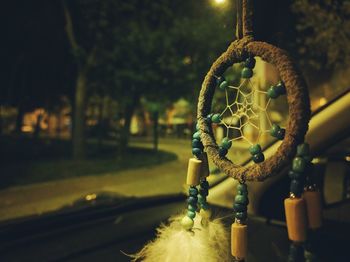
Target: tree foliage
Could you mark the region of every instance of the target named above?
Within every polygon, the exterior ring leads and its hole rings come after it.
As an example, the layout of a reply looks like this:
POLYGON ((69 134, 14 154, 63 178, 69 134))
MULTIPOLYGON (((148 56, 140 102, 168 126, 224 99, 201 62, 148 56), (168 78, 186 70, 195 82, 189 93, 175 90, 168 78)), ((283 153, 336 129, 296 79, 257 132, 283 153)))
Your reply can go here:
POLYGON ((293 5, 293 11, 297 14, 298 18, 297 28, 301 36, 298 40, 300 45, 299 50, 302 59, 304 63, 318 69, 325 66, 329 69, 334 69, 349 65, 350 57, 350 2, 338 0, 296 0, 293 5))

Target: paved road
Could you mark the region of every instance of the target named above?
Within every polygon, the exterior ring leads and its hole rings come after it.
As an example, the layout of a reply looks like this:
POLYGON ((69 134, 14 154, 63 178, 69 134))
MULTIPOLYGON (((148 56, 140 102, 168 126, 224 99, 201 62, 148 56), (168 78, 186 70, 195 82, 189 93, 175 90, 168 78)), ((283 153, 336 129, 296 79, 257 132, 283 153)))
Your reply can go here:
MULTIPOLYGON (((0 191, 0 220, 5 220, 23 216, 33 215, 55 210, 89 194, 104 191, 111 192, 125 196, 148 196, 183 192, 188 158, 191 156, 189 140, 160 140, 159 149, 176 153, 178 157, 177 160, 154 166, 104 174, 96 176, 89 176, 35 184, 13 187, 0 191)), ((151 143, 133 142, 132 145, 139 146, 150 147, 151 143)))

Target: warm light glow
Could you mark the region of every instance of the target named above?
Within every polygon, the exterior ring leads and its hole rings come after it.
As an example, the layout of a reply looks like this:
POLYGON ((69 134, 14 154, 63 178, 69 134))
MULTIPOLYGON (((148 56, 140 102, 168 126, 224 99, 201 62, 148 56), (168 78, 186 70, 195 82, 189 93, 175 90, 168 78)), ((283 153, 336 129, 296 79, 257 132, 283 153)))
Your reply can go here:
POLYGON ((322 106, 326 104, 327 103, 327 99, 325 97, 321 97, 319 100, 319 106, 322 106))
POLYGON ((32 126, 22 126, 21 130, 23 131, 21 132, 33 132, 34 131, 32 126))
POLYGON ((227 2, 226 0, 210 0, 212 5, 218 7, 222 8, 226 6, 227 2))
POLYGON ((88 201, 95 200, 97 196, 95 195, 97 194, 90 194, 86 195, 85 199, 88 201))
POLYGON ((216 4, 222 4, 227 0, 214 0, 216 4))

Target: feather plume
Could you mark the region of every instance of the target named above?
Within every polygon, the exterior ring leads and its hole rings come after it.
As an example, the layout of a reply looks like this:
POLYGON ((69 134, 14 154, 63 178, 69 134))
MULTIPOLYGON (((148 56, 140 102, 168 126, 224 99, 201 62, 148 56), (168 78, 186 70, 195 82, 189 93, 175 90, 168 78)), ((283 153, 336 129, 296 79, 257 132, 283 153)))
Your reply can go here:
POLYGON ((150 262, 204 262, 230 261, 229 248, 228 232, 225 228, 220 219, 215 219, 211 221, 202 213, 203 217, 197 213, 192 231, 187 231, 183 229, 180 223, 183 215, 178 215, 169 219, 169 225, 162 224, 157 230, 157 238, 153 241, 149 242, 141 251, 136 254, 131 256, 133 262, 139 261, 150 262))

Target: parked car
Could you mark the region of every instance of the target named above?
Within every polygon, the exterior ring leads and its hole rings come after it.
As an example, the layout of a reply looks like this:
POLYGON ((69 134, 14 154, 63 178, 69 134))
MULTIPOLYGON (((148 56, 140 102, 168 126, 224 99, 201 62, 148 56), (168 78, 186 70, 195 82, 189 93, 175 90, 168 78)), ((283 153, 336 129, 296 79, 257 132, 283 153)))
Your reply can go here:
MULTIPOLYGON (((146 198, 123 198, 98 191, 95 197, 81 199, 72 205, 51 213, 4 222, 0 223, 0 261, 131 261, 124 253, 134 253, 155 236, 155 228, 170 216, 185 209, 185 195, 176 195, 146 198)), ((324 227, 317 233, 317 247, 315 251, 322 261, 349 261, 348 246, 350 238, 350 95, 349 90, 313 114, 306 140, 310 144, 316 167, 314 171, 317 175, 323 198, 324 227)), ((289 193, 288 165, 279 175, 262 183, 249 183, 249 241, 248 245, 249 253, 247 262, 286 261, 289 246, 284 219, 283 200, 289 193)), ((225 218, 224 222, 228 225, 233 221, 232 205, 234 197, 234 188, 236 181, 230 178, 214 179, 209 194, 209 202, 213 205, 214 213, 225 218)), ((265 149, 264 153, 267 157, 275 151, 280 142, 275 142, 265 149)), ((248 158, 246 164, 250 164, 248 158)))

